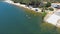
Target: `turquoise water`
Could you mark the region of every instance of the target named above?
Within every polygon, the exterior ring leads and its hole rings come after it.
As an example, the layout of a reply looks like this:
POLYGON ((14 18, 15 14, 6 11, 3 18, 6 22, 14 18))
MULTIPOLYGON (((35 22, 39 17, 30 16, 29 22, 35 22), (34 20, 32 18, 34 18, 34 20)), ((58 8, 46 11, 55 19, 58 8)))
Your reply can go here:
POLYGON ((11 4, 9 4, 5 2, 0 2, 0 34, 40 34, 40 27, 39 23, 40 25, 40 20, 41 20, 40 16, 33 16, 33 14, 29 14, 24 11, 23 9, 11 4), (27 16, 26 17, 26 15, 27 15, 27 16))

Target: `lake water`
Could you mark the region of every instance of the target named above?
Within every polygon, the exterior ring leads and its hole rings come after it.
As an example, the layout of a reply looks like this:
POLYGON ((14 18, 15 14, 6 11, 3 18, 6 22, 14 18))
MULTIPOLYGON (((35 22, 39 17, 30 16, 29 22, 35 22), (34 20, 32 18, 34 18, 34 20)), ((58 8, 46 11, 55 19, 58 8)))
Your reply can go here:
POLYGON ((40 34, 40 27, 39 23, 40 25, 40 20, 41 20, 40 16, 33 16, 33 14, 27 14, 23 9, 11 4, 9 4, 5 2, 0 2, 0 34, 40 34))

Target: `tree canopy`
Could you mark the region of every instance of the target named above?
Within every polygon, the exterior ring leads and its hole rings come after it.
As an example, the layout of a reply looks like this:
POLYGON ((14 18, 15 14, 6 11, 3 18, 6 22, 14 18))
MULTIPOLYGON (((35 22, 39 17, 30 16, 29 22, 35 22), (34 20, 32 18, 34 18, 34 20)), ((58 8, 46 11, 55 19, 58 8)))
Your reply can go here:
POLYGON ((39 6, 40 0, 11 0, 15 2, 15 3, 19 2, 20 3, 29 5, 29 4, 34 6, 35 7, 39 6))

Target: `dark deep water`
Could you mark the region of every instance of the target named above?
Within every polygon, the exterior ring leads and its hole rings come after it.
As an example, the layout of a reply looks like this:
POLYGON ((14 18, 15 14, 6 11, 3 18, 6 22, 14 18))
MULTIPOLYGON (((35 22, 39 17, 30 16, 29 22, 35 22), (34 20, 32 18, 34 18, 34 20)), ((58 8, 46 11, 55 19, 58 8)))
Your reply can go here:
MULTIPOLYGON (((26 13, 25 12, 22 8, 20 8, 18 7, 4 2, 0 2, 0 34, 40 34, 40 24, 39 26, 40 21, 40 17, 38 16, 32 16, 26 17, 26 14, 29 15, 26 13), (30 18, 29 19, 29 17, 30 17, 30 18)), ((31 13, 31 15, 32 15, 32 14, 31 13)))

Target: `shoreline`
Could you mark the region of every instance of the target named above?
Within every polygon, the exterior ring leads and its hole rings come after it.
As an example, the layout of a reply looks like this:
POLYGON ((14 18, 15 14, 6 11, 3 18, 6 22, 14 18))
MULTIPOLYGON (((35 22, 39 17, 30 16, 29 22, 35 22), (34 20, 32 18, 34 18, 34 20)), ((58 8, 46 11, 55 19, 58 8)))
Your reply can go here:
POLYGON ((15 5, 21 7, 31 10, 35 11, 36 12, 41 12, 41 9, 39 8, 34 8, 31 6, 27 7, 29 6, 23 4, 17 3, 12 2, 14 1, 8 0, 10 1, 5 1, 3 2, 7 2, 7 3, 15 5), (36 11, 37 10, 39 11, 36 11))
MULTIPOLYGON (((13 5, 19 6, 19 7, 22 7, 36 12, 41 12, 41 9, 40 8, 34 8, 30 6, 28 7, 27 5, 21 4, 20 3, 14 3, 13 1, 4 1, 10 4, 13 4, 13 5), (35 10, 38 9, 38 11, 35 10)), ((49 13, 48 16, 45 17, 44 21, 48 19, 49 13)), ((49 23, 53 25, 55 24, 49 23)), ((56 25, 55 26, 56 26, 56 25)))

